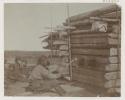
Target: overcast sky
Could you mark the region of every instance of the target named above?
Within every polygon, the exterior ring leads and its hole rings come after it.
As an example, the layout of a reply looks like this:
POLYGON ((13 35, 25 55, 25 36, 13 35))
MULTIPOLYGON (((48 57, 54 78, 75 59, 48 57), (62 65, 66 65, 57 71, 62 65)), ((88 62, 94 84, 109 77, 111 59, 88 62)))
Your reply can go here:
MULTIPOLYGON (((49 30, 45 29, 46 26, 50 26, 51 21, 50 20, 52 17, 52 22, 53 26, 59 25, 63 23, 67 17, 66 4, 35 4, 31 3, 29 4, 5 4, 4 13, 4 18, 5 22, 4 25, 5 33, 4 37, 5 41, 5 50, 18 50, 35 51, 39 51, 44 50, 42 47, 41 43, 41 39, 39 39, 40 36, 45 35, 45 31, 46 32, 49 30), (50 16, 51 15, 53 16, 50 16)), ((111 5, 109 4, 71 4, 69 5, 70 9, 70 16, 89 11, 96 9, 102 8, 103 7, 111 5)))

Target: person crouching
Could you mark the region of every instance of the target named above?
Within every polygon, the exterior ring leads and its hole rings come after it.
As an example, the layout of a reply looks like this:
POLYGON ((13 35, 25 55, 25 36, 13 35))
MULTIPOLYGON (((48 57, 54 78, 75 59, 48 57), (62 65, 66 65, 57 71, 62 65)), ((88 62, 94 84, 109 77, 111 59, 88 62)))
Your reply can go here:
POLYGON ((56 80, 62 76, 58 73, 54 74, 49 71, 47 67, 49 64, 48 58, 45 56, 41 56, 38 60, 38 62, 36 66, 32 71, 30 75, 28 81, 29 79, 29 84, 30 90, 34 91, 35 92, 45 92, 50 91, 54 88, 60 96, 61 95, 62 95, 66 92, 59 86, 59 82, 56 80))

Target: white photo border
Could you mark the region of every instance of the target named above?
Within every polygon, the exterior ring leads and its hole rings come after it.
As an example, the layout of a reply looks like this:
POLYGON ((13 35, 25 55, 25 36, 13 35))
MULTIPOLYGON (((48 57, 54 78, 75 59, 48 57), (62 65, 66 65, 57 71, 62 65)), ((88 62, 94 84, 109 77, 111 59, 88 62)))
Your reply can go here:
POLYGON ((18 100, 22 100, 20 99, 27 100, 25 99, 34 100, 32 99, 37 100, 37 99, 48 100, 53 100, 51 99, 55 100, 59 99, 60 100, 70 100, 68 99, 77 100, 83 100, 81 99, 86 100, 125 100, 125 95, 124 97, 125 93, 125 35, 124 31, 125 33, 125 27, 124 29, 125 23, 125 5, 124 0, 0 0, 0 99, 3 100, 11 100, 9 99, 14 100, 12 99, 18 100), (4 94, 4 4, 7 3, 115 3, 121 6, 122 10, 122 19, 121 23, 122 27, 121 30, 122 28, 121 39, 121 97, 30 97, 32 96, 28 97, 5 97, 4 94))

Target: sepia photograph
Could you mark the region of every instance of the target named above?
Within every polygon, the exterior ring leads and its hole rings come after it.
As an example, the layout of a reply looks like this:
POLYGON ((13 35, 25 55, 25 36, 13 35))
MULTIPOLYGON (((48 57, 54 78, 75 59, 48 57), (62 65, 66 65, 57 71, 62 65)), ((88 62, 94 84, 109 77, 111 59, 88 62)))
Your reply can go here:
POLYGON ((114 3, 5 3, 4 6, 4 96, 17 96, 54 97, 121 97, 121 12, 122 10, 120 6, 114 3))

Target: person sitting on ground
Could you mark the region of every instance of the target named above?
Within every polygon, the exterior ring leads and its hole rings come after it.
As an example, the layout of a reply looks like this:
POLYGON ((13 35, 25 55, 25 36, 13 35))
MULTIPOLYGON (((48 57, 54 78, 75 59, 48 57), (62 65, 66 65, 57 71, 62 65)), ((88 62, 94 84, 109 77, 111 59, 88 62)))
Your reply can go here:
POLYGON ((48 60, 46 56, 41 56, 38 60, 37 66, 33 69, 30 75, 28 81, 29 79, 29 89, 36 92, 45 91, 45 92, 48 91, 52 90, 53 88, 56 89, 57 93, 59 93, 59 95, 62 95, 66 92, 59 86, 59 82, 56 80, 62 76, 58 73, 54 74, 49 71, 47 67, 49 64, 48 60))

